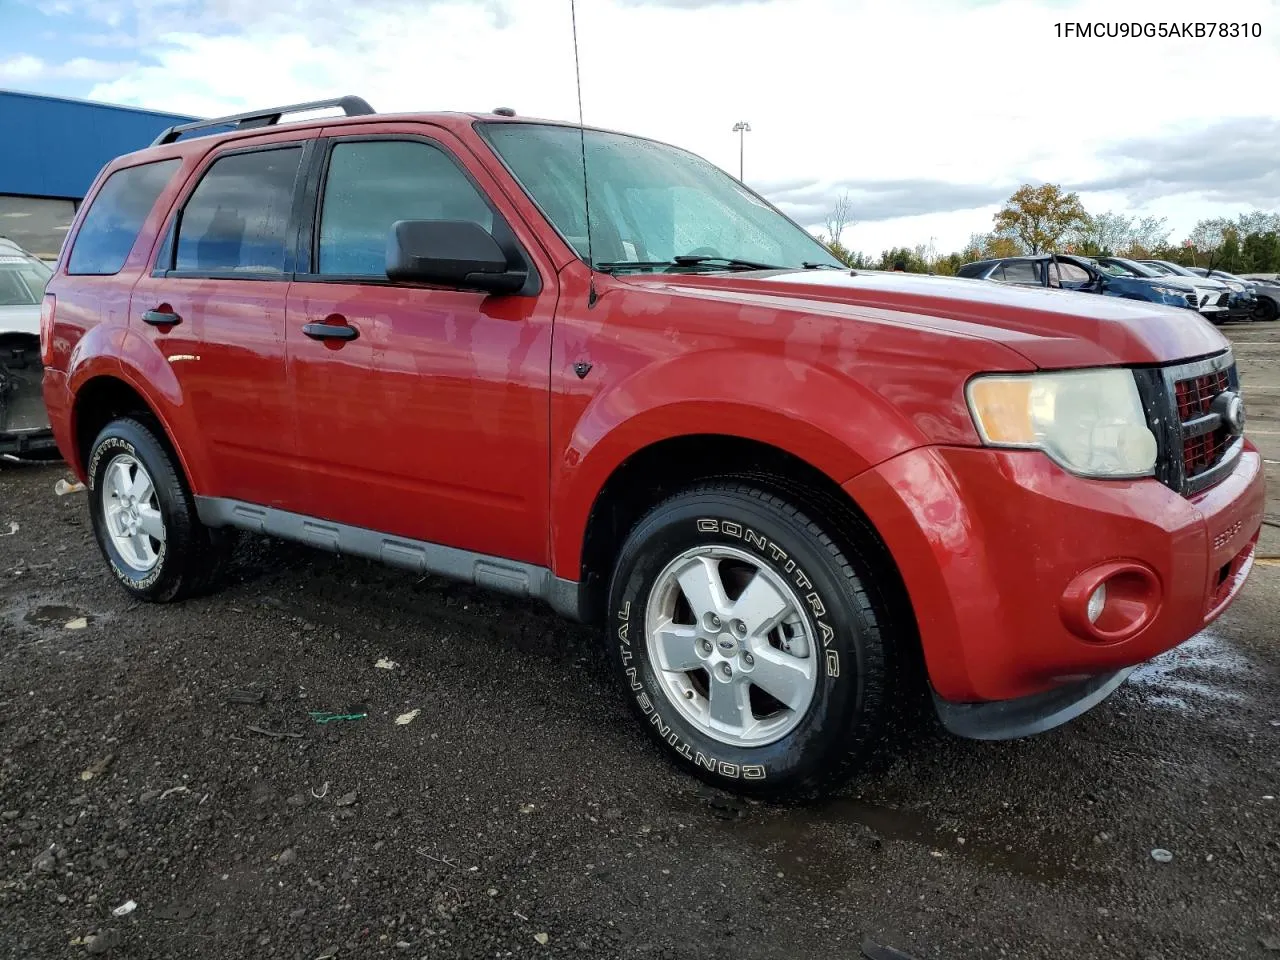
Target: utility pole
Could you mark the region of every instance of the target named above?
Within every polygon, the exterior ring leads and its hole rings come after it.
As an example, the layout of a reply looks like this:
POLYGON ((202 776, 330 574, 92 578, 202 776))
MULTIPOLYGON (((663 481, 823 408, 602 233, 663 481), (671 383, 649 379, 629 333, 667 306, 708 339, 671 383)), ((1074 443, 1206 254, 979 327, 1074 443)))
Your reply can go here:
POLYGON ((740 134, 740 165, 739 178, 740 182, 744 182, 744 149, 745 133, 751 131, 751 127, 749 123, 745 121, 738 121, 731 130, 740 134))

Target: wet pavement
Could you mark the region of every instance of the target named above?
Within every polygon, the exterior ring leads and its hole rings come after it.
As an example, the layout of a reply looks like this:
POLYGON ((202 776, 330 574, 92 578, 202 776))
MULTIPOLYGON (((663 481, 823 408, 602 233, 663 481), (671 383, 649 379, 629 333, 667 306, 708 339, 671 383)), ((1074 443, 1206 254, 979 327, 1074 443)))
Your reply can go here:
POLYGON ((133 603, 112 581, 92 544, 83 495, 53 496, 61 467, 0 467, 0 530, 19 529, 0 539, 0 957, 72 957, 100 950, 110 957, 543 957, 856 958, 867 939, 923 960, 982 958, 1266 958, 1280 955, 1280 564, 1260 563, 1238 602, 1206 632, 1141 669, 1109 701, 1065 728, 1021 742, 971 743, 924 731, 885 769, 864 775, 833 799, 807 809, 751 803, 705 787, 676 771, 646 740, 611 681, 595 636, 536 606, 258 538, 241 545, 229 588, 211 597, 168 608, 133 603))

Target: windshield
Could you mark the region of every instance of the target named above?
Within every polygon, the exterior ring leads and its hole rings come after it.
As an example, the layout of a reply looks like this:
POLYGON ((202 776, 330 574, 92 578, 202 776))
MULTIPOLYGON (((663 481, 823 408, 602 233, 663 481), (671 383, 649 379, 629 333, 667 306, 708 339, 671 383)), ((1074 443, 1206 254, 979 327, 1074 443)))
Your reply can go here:
POLYGON ((1143 265, 1153 271, 1153 275, 1164 276, 1174 275, 1174 271, 1170 269, 1162 264, 1153 262, 1145 262, 1143 265))
POLYGON ((1161 265, 1171 274, 1181 276, 1199 278, 1198 276, 1186 268, 1173 263, 1162 263, 1161 265))
POLYGON ((1164 275, 1160 271, 1149 266, 1126 258, 1110 258, 1107 262, 1115 265, 1132 276, 1150 278, 1164 275))
POLYGON ((0 254, 0 306, 37 305, 42 301, 45 288, 52 274, 51 270, 40 261, 23 256, 0 254))
POLYGON ((589 180, 590 241, 588 245, 583 184, 582 143, 579 128, 525 123, 482 124, 482 133, 557 230, 584 259, 606 269, 636 268, 719 269, 755 266, 801 267, 806 265, 841 266, 816 239, 717 167, 685 151, 644 139, 593 130, 583 132, 589 180), (678 265, 674 258, 690 258, 678 265))
POLYGON ((1114 261, 1106 260, 1100 260, 1096 264, 1101 271, 1109 276, 1115 277, 1134 276, 1133 272, 1125 267, 1114 261))

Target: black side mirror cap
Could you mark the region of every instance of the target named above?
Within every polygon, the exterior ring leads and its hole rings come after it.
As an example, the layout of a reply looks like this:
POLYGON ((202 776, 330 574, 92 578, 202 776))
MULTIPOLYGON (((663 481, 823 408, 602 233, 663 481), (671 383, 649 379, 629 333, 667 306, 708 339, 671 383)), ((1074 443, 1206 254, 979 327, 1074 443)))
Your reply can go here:
POLYGON ((489 232, 473 221, 445 220, 400 220, 392 224, 387 247, 386 274, 391 281, 427 283, 498 294, 516 293, 524 287, 527 277, 525 270, 513 270, 499 243, 489 232))

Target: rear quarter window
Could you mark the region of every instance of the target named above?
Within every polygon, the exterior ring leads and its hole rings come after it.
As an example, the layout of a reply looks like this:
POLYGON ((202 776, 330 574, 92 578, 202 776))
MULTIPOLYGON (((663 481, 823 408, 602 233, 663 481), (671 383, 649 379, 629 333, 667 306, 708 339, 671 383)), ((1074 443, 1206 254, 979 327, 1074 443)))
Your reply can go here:
POLYGON ((181 160, 174 158, 121 169, 111 174, 93 199, 76 236, 69 256, 67 272, 74 275, 113 275, 121 270, 147 216, 164 188, 181 165, 181 160))

